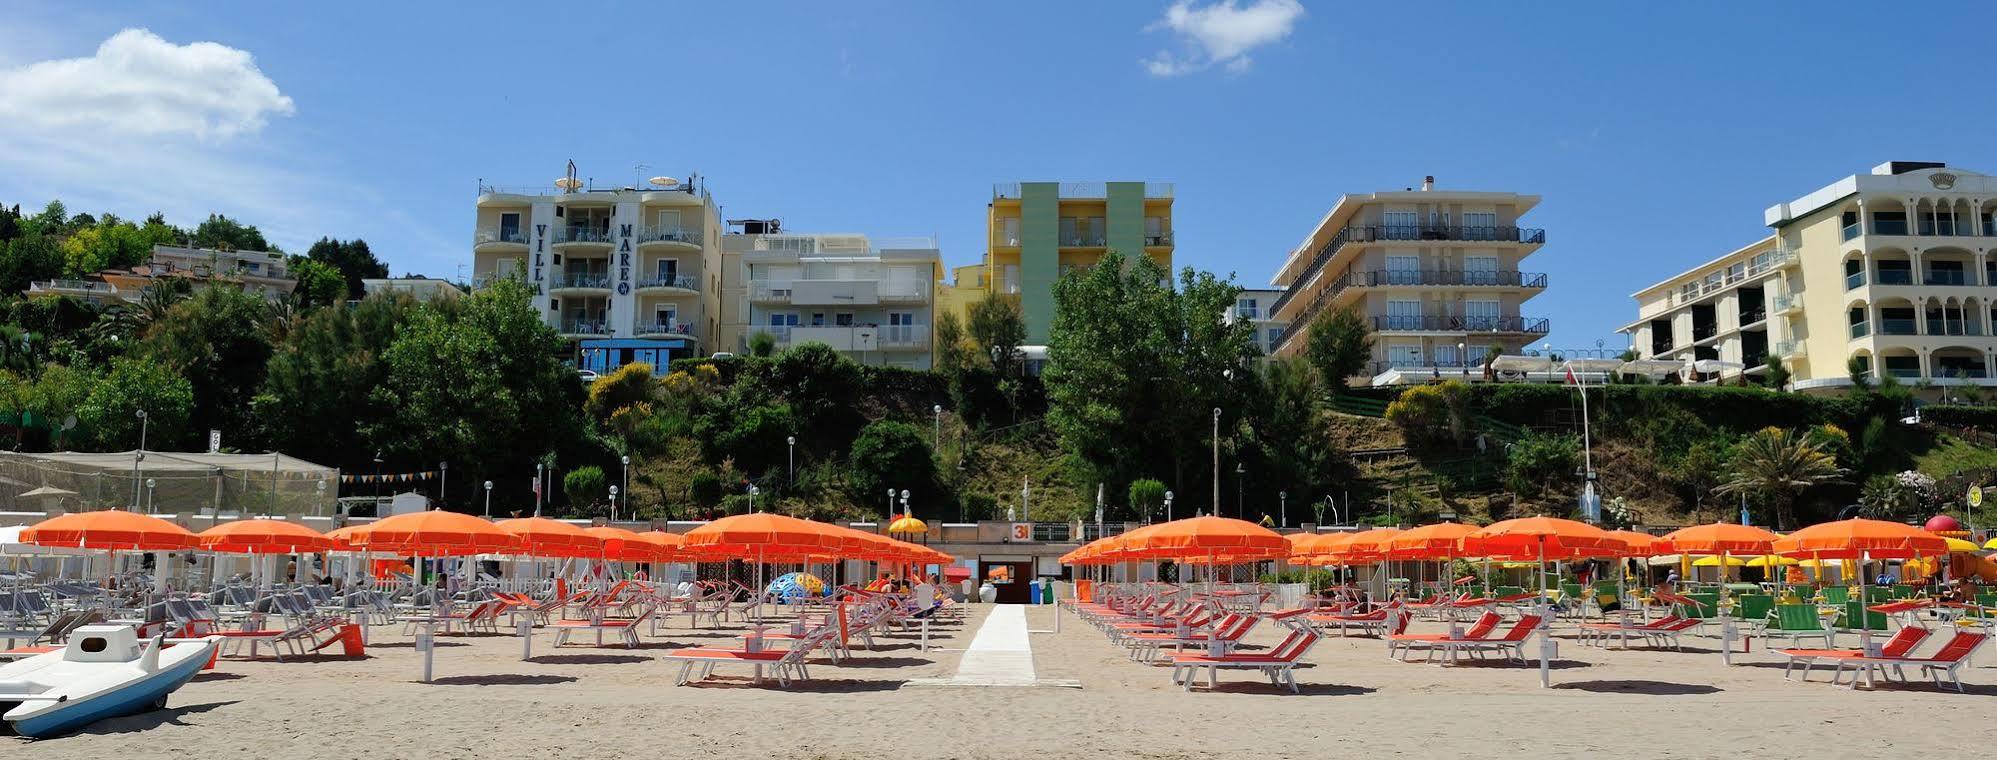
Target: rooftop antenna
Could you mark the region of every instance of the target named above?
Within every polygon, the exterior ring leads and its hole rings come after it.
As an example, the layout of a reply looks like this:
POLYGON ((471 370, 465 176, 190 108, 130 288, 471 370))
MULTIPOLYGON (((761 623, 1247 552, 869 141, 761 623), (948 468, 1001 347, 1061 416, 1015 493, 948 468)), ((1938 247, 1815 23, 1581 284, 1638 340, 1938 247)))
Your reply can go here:
POLYGON ((565 175, 556 181, 555 185, 567 193, 576 192, 584 184, 576 177, 577 169, 572 159, 567 161, 565 175))

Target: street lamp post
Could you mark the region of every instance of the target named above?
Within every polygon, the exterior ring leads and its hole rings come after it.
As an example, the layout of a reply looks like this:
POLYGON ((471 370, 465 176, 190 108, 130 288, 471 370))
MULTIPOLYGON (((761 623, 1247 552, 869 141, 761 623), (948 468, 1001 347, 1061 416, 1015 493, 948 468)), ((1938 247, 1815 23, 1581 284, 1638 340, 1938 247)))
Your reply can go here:
POLYGON ((1212 504, 1213 512, 1217 517, 1220 495, 1220 479, 1218 439, 1221 410, 1215 406, 1212 410, 1212 423, 1213 427, 1212 450, 1213 483, 1212 504))
POLYGON ((379 504, 381 493, 382 473, 382 469, 384 462, 383 454, 377 450, 373 458, 373 462, 375 466, 375 481, 377 486, 375 496, 376 502, 377 516, 379 516, 379 504))
POLYGON ((491 515, 490 503, 493 486, 493 481, 487 479, 483 484, 485 491, 484 516, 490 519, 491 515))
POLYGON ((1235 472, 1237 481, 1237 516, 1242 519, 1246 519, 1245 510, 1245 499, 1244 495, 1245 485, 1245 468, 1243 464, 1238 462, 1235 472))
POLYGON ((1174 493, 1168 490, 1164 497, 1164 502, 1166 522, 1172 522, 1174 493))
POLYGON ((1279 507, 1281 526, 1287 528, 1287 491, 1279 491, 1279 507))
POLYGON ((314 512, 315 516, 319 514, 319 509, 323 504, 324 495, 327 487, 327 480, 321 478, 315 485, 315 489, 316 495, 314 505, 314 512))
POLYGON ((146 492, 146 497, 145 504, 147 513, 151 513, 153 509, 156 480, 155 478, 147 478, 145 482, 146 492))
POLYGON ((135 412, 137 417, 141 422, 141 435, 138 448, 134 451, 133 466, 133 491, 132 507, 136 510, 141 506, 139 489, 140 485, 140 465, 143 459, 149 423, 149 416, 146 410, 140 409, 135 412))
POLYGON ((448 465, 448 461, 440 461, 439 468, 440 473, 439 480, 439 500, 440 504, 447 504, 448 465))
POLYGON ((889 487, 887 490, 887 507, 886 514, 891 522, 895 512, 895 503, 896 489, 889 487))
POLYGON ((753 484, 748 487, 747 493, 750 499, 750 512, 757 512, 756 501, 756 497, 760 492, 760 488, 753 484))
POLYGON ((616 503, 620 488, 616 485, 611 485, 608 490, 609 496, 609 520, 614 523, 617 514, 616 503))
POLYGON ((1467 345, 1463 342, 1457 343, 1458 353, 1458 358, 1460 363, 1461 373, 1464 378, 1468 378, 1468 366, 1470 360, 1467 354, 1467 345))
POLYGON ((787 436, 789 481, 794 487, 795 475, 795 451, 796 437, 794 436, 787 436))
POLYGON ((537 517, 541 516, 542 507, 543 477, 544 464, 536 462, 535 469, 534 483, 535 503, 534 516, 537 517))
POLYGON ((939 405, 932 405, 933 423, 932 445, 940 459, 940 415, 943 408, 939 405))
MULTIPOLYGON (((624 455, 621 457, 622 471, 622 479, 623 489, 626 495, 627 507, 631 498, 629 495, 629 473, 630 455, 624 455)), ((613 520, 615 516, 613 512, 613 520)))
POLYGON ((900 502, 904 515, 909 514, 909 506, 910 490, 902 489, 899 494, 900 496, 900 502))

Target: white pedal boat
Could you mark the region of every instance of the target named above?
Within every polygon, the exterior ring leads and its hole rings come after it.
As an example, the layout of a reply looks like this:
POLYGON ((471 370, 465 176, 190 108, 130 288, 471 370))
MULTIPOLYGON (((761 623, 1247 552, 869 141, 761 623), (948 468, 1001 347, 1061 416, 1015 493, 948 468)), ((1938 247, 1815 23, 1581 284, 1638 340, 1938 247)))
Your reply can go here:
POLYGON ((38 738, 63 734, 99 720, 164 708, 168 695, 189 681, 212 657, 221 637, 168 640, 159 635, 142 645, 132 626, 82 626, 71 633, 67 647, 0 666, 0 721, 14 734, 38 738))

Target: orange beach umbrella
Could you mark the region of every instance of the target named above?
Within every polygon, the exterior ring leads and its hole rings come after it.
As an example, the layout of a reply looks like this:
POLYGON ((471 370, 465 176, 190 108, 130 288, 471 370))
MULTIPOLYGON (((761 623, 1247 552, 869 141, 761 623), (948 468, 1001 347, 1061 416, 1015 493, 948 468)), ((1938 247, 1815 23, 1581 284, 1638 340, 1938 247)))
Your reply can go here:
POLYGON ((1812 525, 1775 540, 1770 553, 1782 556, 1822 559, 1902 559, 1917 556, 1933 556, 1946 555, 1948 550, 1946 539, 1914 526, 1869 519, 1856 518, 1812 525))
POLYGON ((199 548, 210 551, 239 554, 287 554, 324 552, 336 549, 336 542, 325 535, 297 523, 267 519, 251 519, 218 524, 196 535, 199 548))
POLYGON ((604 539, 570 523, 541 517, 527 517, 502 520, 495 523, 495 527, 516 537, 519 541, 518 552, 529 556, 555 558, 595 557, 602 554, 604 539))
POLYGON ((197 544, 196 535, 181 526, 159 518, 122 510, 106 510, 66 514, 47 519, 22 532, 21 541, 40 545, 124 551, 166 551, 191 548, 197 544))
POLYGON ((351 544, 369 551, 432 557, 460 556, 515 551, 519 545, 519 538, 478 517, 440 509, 392 516, 368 525, 348 536, 351 544))
POLYGON ((1661 538, 1669 551, 1659 552, 1698 555, 1764 555, 1770 552, 1772 546, 1780 537, 1774 533, 1758 527, 1721 522, 1692 526, 1673 531, 1661 538))

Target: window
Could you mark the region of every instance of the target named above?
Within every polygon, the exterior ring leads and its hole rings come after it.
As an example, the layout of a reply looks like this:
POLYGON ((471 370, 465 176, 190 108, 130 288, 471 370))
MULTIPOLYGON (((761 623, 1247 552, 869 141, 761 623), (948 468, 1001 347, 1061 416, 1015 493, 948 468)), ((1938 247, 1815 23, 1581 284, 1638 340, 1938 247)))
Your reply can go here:
POLYGON ((1492 212, 1466 212, 1462 215, 1463 221, 1463 239, 1470 240, 1498 240, 1496 225, 1496 214, 1492 212))
POLYGON ((799 315, 796 313, 774 313, 769 316, 769 324, 772 326, 797 326, 799 323, 799 315))
POLYGON ((1419 329, 1421 322, 1421 302, 1416 300, 1389 300, 1388 305, 1387 322, 1385 326, 1389 329, 1419 329))
POLYGON ((1433 353, 1436 365, 1444 367, 1454 366, 1458 365, 1457 348, 1452 344, 1444 344, 1435 346, 1433 353))
POLYGON ((1280 340, 1285 328, 1272 326, 1266 329, 1266 350, 1273 350, 1275 346, 1279 344, 1280 340))
POLYGON ((1409 210, 1383 211, 1382 218, 1383 229, 1380 236, 1385 239, 1414 239, 1419 225, 1419 212, 1409 210))
POLYGON ((1385 284, 1406 285, 1414 285, 1421 284, 1419 258, 1415 256, 1387 256, 1386 263, 1385 284))
POLYGON ((854 314, 845 312, 834 314, 834 322, 836 326, 849 327, 854 325, 854 314))
POLYGON ((1019 219, 1015 217, 999 218, 1000 225, 998 245, 1015 246, 1020 245, 1019 230, 1019 219))
POLYGON ((1498 285, 1498 260, 1496 256, 1476 255, 1478 256, 1466 256, 1464 260, 1464 283, 1470 285, 1498 285))
POLYGON ((1412 367, 1419 366, 1423 363, 1422 348, 1419 343, 1395 343, 1388 346, 1388 360, 1391 367, 1412 367))
POLYGON ((520 239, 520 227, 521 215, 516 212, 509 212, 500 214, 499 235, 499 241, 516 241, 520 239))
POLYGON ((888 314, 889 321, 889 325, 894 326, 908 326, 916 324, 914 320, 914 314, 911 312, 892 312, 888 314))
POLYGON ((677 271, 678 259, 666 258, 657 261, 657 276, 660 281, 666 284, 673 284, 678 278, 677 271))
POLYGON ((676 231, 680 229, 682 217, 680 209, 664 209, 658 211, 655 217, 655 224, 661 231, 676 231))
POLYGON ((1894 212, 1886 212, 1882 211, 1872 213, 1872 229, 1875 234, 1888 235, 1908 235, 1908 222, 1907 215, 1904 211, 1894 212))
POLYGON ((1841 214, 1840 219, 1843 240, 1850 240, 1858 236, 1861 232, 1859 216, 1856 211, 1846 211, 1841 214))
POLYGON ((655 309, 655 324, 669 328, 676 328, 678 323, 677 316, 677 311, 675 306, 657 306, 655 309))
POLYGON ((1237 302, 1237 306, 1236 313, 1239 318, 1251 320, 1259 319, 1258 301, 1254 298, 1240 298, 1237 302))
POLYGON ((1498 300, 1466 300, 1465 305, 1466 328, 1477 330, 1487 330, 1498 329, 1500 314, 1500 306, 1498 300))

